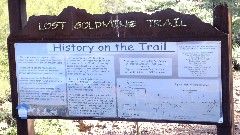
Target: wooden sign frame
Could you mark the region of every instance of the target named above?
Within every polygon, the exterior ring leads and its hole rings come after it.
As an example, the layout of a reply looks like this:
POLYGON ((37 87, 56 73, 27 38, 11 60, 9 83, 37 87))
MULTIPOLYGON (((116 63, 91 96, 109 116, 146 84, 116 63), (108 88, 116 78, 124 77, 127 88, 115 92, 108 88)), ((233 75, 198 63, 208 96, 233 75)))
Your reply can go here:
MULTIPOLYGON (((229 36, 226 34, 216 29, 208 24, 203 23, 197 18, 195 16, 185 15, 178 13, 169 9, 154 14, 149 17, 148 15, 141 13, 133 13, 113 15, 114 14, 97 15, 93 16, 88 14, 84 11, 71 7, 67 7, 58 17, 44 16, 30 18, 30 19, 27 25, 23 30, 12 32, 8 39, 8 46, 10 70, 11 85, 13 104, 13 118, 19 118, 16 109, 18 102, 17 83, 16 74, 16 62, 14 44, 17 43, 56 43, 60 42, 63 43, 106 42, 146 42, 150 41, 161 42, 173 42, 196 41, 221 41, 222 45, 221 52, 222 56, 221 57, 222 92, 223 116, 223 124, 216 124, 220 127, 232 127, 231 111, 229 111, 232 103, 231 99, 231 74, 229 74, 231 70, 229 58, 230 54, 229 41, 229 36), (81 26, 82 30, 72 29, 75 28, 72 23, 66 24, 62 22, 69 20, 68 14, 73 14, 70 18, 74 19, 81 18, 80 20, 84 22, 95 22, 92 20, 96 18, 101 19, 108 19, 117 16, 118 20, 124 19, 128 18, 137 22, 144 22, 139 20, 140 16, 151 23, 151 20, 165 20, 164 24, 155 24, 159 27, 148 25, 148 29, 146 24, 138 24, 136 30, 130 28, 122 27, 107 27, 100 30, 94 30, 90 25, 83 28, 83 23, 81 26), (175 18, 180 18, 187 22, 178 24, 172 25, 175 18), (51 29, 57 25, 53 22, 59 22, 58 29, 51 29), (41 24, 46 24, 46 28, 42 29, 41 24), (162 26, 167 23, 169 25, 162 26), (172 21, 165 21, 169 19, 172 21), (49 27, 51 24, 52 28, 49 27), (162 18, 164 19, 157 19, 162 18)), ((174 122, 187 123, 210 124, 215 124, 213 123, 205 122, 173 121, 153 121, 156 122, 174 122)), ((29 119, 44 118, 49 118, 54 119, 60 117, 46 117, 30 116, 29 119)), ((66 117, 66 119, 79 119, 79 117, 66 117)), ((103 119, 106 120, 126 120, 124 119, 103 119)), ((133 119, 129 121, 140 121, 137 119, 133 119)), ((88 119, 90 118, 84 117, 83 119, 88 119)), ((94 27, 97 28, 96 22, 94 27)), ((145 121, 151 121, 150 119, 145 121)))

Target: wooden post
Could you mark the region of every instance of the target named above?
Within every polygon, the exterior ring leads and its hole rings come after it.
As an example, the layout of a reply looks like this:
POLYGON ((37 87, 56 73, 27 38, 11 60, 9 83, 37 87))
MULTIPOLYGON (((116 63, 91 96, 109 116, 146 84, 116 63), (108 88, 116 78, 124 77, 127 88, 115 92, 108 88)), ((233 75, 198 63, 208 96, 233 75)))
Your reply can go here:
POLYGON ((27 21, 26 8, 26 1, 24 0, 8 0, 9 19, 10 27, 10 34, 16 32, 20 30, 22 30, 22 28, 26 25, 27 21))
POLYGON ((28 119, 27 121, 28 135, 35 135, 34 126, 34 119, 28 119))
POLYGON ((228 78, 228 80, 227 84, 229 84, 228 87, 228 95, 224 95, 223 94, 224 98, 228 101, 223 104, 224 108, 223 113, 225 113, 226 117, 224 117, 224 122, 225 120, 228 124, 229 125, 217 126, 217 134, 220 135, 234 135, 234 116, 233 99, 232 74, 232 69, 231 67, 232 63, 231 59, 232 53, 232 24, 231 13, 228 8, 227 5, 219 5, 215 7, 214 6, 213 17, 214 17, 213 22, 213 26, 227 34, 228 34, 228 50, 223 50, 225 54, 223 55, 227 55, 228 63, 228 69, 224 69, 229 71, 229 74, 223 75, 221 75, 228 78))
POLYGON ((28 120, 23 120, 19 118, 16 119, 17 123, 17 135, 28 135, 28 129, 27 126, 28 128, 27 121, 28 120))
MULTIPOLYGON (((23 29, 27 22, 26 5, 26 1, 24 0, 8 0, 9 19, 10 27, 10 35, 13 33, 17 32, 23 29)), ((20 135, 33 135, 34 133, 34 125, 33 120, 23 120, 19 118, 16 119, 17 123, 17 134, 20 135)), ((12 109, 16 109, 14 106, 12 109)))

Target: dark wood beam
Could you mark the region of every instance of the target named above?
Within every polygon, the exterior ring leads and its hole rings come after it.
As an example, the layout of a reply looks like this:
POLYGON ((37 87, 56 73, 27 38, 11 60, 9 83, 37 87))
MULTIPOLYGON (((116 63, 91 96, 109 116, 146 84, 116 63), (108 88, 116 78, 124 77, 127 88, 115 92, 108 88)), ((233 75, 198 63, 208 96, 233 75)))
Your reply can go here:
POLYGON ((22 28, 26 25, 27 21, 26 6, 26 1, 24 0, 8 0, 9 19, 10 27, 10 33, 12 33, 16 32, 20 30, 22 30, 22 28))
POLYGON ((17 123, 17 135, 29 135, 28 132, 28 127, 27 120, 23 120, 19 118, 16 119, 17 123))
MULTIPOLYGON (((25 26, 27 22, 26 5, 26 1, 24 0, 8 0, 9 19, 10 29, 10 36, 13 33, 15 33, 22 30, 24 26, 25 26)), ((16 119, 17 127, 17 134, 20 135, 29 135, 28 130, 32 130, 30 129, 28 129, 28 124, 27 120, 23 120, 19 118, 16 119)), ((17 108, 13 108, 11 109, 15 109, 17 108)))
POLYGON ((231 57, 232 55, 232 15, 227 5, 219 5, 215 7, 214 6, 213 15, 213 26, 217 28, 219 30, 227 34, 228 34, 228 50, 224 50, 222 51, 222 55, 227 55, 228 63, 228 68, 226 69, 221 69, 224 70, 228 70, 228 73, 230 74, 222 74, 222 77, 227 77, 228 81, 228 95, 222 95, 225 101, 228 101, 223 103, 223 111, 224 115, 225 115, 224 120, 228 125, 217 126, 217 134, 220 135, 234 135, 234 117, 233 98, 233 88, 232 67, 231 69, 232 63, 231 57))

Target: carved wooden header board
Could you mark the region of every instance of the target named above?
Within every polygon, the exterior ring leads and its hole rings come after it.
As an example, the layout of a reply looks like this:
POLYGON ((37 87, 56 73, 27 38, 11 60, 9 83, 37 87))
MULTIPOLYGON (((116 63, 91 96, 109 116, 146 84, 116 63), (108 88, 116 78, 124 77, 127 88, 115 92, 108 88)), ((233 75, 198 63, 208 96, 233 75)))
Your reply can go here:
MULTIPOLYGON (((228 94, 228 78, 222 75, 228 74, 228 60, 223 53, 227 48, 227 35, 208 24, 202 22, 193 15, 184 15, 169 9, 151 14, 138 13, 91 15, 82 10, 68 7, 58 16, 31 16, 27 25, 21 32, 11 34, 8 40, 10 60, 13 107, 25 103, 28 107, 28 118, 68 118, 125 120, 138 121, 159 121, 197 123, 230 124, 225 107, 227 98, 221 95, 228 94)), ((13 110, 14 117, 19 117, 17 110, 13 110)))

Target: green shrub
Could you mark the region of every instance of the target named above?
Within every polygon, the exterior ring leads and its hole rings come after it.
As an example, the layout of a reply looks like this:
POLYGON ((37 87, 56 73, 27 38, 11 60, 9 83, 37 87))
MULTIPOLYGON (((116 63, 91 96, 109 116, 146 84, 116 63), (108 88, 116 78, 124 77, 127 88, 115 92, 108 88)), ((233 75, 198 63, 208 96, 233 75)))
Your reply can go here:
POLYGON ((0 134, 9 135, 15 135, 16 133, 16 122, 12 117, 12 103, 7 101, 1 105, 0 110, 0 134))
POLYGON ((77 135, 77 133, 79 133, 76 123, 72 123, 74 122, 71 120, 52 119, 48 119, 42 120, 43 119, 38 119, 33 123, 35 123, 35 127, 34 127, 36 135, 67 135, 67 134, 72 135, 77 135))

